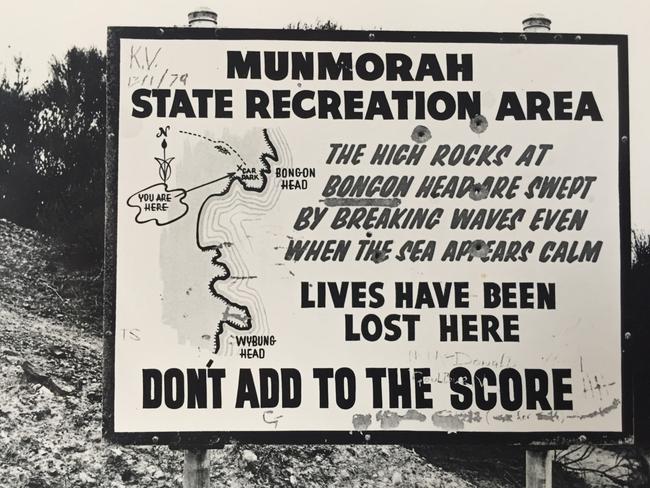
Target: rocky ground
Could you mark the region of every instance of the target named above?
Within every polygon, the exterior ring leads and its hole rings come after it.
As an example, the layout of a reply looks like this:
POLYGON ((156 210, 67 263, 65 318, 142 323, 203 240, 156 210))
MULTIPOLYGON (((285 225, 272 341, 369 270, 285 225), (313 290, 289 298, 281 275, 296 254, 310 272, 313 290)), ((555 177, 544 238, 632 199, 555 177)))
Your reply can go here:
MULTIPOLYGON (((107 444, 101 439, 101 270, 75 269, 68 261, 62 248, 37 233, 0 220, 0 394, 0 488, 93 487, 181 487, 183 454, 164 447, 129 447, 107 444)), ((234 444, 212 452, 212 478, 214 487, 366 487, 422 487, 463 488, 467 487, 510 488, 523 486, 524 452, 521 448, 370 446, 255 446, 234 444)), ((562 476, 561 486, 650 486, 634 453, 594 450, 585 457, 584 447, 557 454, 575 470, 562 476), (612 467, 606 478, 597 472, 612 467)))

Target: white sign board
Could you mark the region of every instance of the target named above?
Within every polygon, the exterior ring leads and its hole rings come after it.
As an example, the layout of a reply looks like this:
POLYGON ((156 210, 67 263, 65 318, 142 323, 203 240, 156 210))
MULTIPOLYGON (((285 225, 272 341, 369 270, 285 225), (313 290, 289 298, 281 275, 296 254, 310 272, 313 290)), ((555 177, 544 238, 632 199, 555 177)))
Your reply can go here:
POLYGON ((624 434, 622 289, 629 258, 625 37, 579 36, 563 43, 550 35, 259 31, 184 29, 118 29, 112 31, 112 89, 109 173, 108 284, 107 432, 116 439, 134 442, 172 442, 193 436, 206 440, 219 436, 275 441, 433 440, 453 431, 469 438, 487 433, 527 438, 576 433, 624 434))

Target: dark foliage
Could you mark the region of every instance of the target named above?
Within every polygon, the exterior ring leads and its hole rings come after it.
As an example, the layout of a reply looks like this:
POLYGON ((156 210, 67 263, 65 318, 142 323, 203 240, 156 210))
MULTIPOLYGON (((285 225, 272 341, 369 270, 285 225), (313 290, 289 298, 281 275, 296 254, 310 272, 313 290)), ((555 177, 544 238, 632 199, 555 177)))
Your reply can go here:
POLYGON ((21 58, 15 58, 15 80, 11 83, 5 74, 0 81, 0 216, 25 226, 33 222, 37 191, 37 184, 32 164, 32 146, 30 138, 30 127, 33 117, 33 105, 31 95, 24 90, 28 80, 23 67, 21 58), (26 194, 35 196, 28 201, 24 198, 26 194))
POLYGON ((633 264, 631 273, 629 312, 628 319, 632 328, 632 334, 630 341, 634 359, 632 367, 635 377, 635 434, 637 439, 642 445, 650 446, 650 363, 647 352, 650 346, 650 236, 641 232, 633 232, 633 264))
POLYGON ((5 75, 0 84, 0 216, 26 227, 33 228, 60 239, 68 245, 70 256, 86 264, 100 264, 103 246, 105 119, 105 57, 95 49, 71 48, 63 60, 52 60, 50 78, 38 89, 30 91, 25 90, 26 80, 20 59, 16 64, 16 81, 10 82, 5 75))

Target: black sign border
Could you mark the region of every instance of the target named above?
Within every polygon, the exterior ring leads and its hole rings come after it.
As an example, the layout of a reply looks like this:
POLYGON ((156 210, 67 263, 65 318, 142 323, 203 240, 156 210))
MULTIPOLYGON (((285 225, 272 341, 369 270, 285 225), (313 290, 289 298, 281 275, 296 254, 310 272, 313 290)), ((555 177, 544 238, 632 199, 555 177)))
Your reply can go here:
POLYGON ((493 444, 512 444, 530 446, 558 447, 585 442, 603 444, 629 444, 634 442, 633 408, 633 370, 631 366, 631 329, 629 291, 631 263, 629 135, 628 39, 626 35, 599 34, 536 33, 367 31, 355 30, 342 31, 148 27, 108 27, 106 163, 104 325, 103 434, 105 439, 122 444, 163 445, 179 448, 196 448, 219 447, 232 440, 249 443, 280 444, 493 444), (117 228, 117 197, 120 39, 186 39, 343 41, 517 44, 594 45, 616 45, 618 54, 619 118, 619 198, 621 262, 621 280, 622 408, 622 432, 531 432, 517 433, 495 432, 487 433, 465 432, 421 432, 394 430, 363 432, 353 431, 199 432, 114 432, 114 393, 116 256, 117 228))

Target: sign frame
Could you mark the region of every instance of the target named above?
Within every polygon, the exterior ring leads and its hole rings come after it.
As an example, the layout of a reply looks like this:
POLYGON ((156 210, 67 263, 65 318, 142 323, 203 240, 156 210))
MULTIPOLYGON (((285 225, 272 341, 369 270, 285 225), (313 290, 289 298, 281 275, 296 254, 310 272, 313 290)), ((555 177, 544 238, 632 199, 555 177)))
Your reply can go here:
POLYGON ((157 444, 180 448, 197 448, 218 447, 232 440, 248 443, 275 444, 452 444, 501 444, 551 446, 565 446, 573 443, 630 444, 634 442, 633 396, 633 372, 629 290, 631 263, 628 49, 627 35, 602 34, 463 32, 337 30, 333 31, 313 30, 140 27, 108 27, 107 52, 106 174, 104 284, 104 326, 103 437, 112 442, 145 445, 157 444), (327 41, 416 43, 462 43, 582 45, 608 45, 617 47, 618 73, 619 198, 621 294, 622 432, 533 432, 511 433, 460 432, 456 433, 389 430, 366 433, 357 431, 199 432, 114 432, 115 341, 117 337, 115 319, 117 216, 117 195, 120 57, 120 43, 121 39, 146 39, 159 40, 190 39, 327 41))

